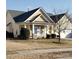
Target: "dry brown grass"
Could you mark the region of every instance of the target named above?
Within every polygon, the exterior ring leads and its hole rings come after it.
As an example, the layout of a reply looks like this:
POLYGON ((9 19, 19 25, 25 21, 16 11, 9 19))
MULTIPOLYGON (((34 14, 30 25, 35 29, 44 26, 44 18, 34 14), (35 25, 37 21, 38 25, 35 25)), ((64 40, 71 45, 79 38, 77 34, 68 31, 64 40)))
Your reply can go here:
POLYGON ((57 57, 60 58, 60 57, 65 57, 65 56, 68 57, 69 56, 71 57, 71 52, 70 53, 64 53, 62 54, 62 53, 58 53, 58 52, 56 54, 55 53, 54 54, 51 52, 51 53, 40 54, 40 55, 39 54, 35 54, 35 55, 34 54, 31 54, 31 55, 20 55, 20 54, 17 54, 17 51, 21 51, 22 50, 23 51, 23 50, 27 50, 28 51, 29 50, 29 51, 34 49, 48 49, 48 48, 52 48, 53 50, 54 48, 69 48, 72 47, 72 41, 69 40, 61 40, 61 43, 58 43, 58 40, 55 39, 54 41, 53 39, 50 40, 50 39, 48 40, 47 39, 44 39, 42 40, 41 38, 40 40, 32 40, 31 38, 30 40, 6 40, 6 49, 7 49, 7 59, 56 59, 57 57), (17 55, 16 54, 17 54, 17 55))
POLYGON ((6 43, 6 48, 8 52, 8 50, 11 51, 15 50, 13 51, 18 50, 24 50, 28 49, 26 50, 33 49, 38 49, 51 48, 67 48, 72 47, 72 41, 68 40, 61 40, 61 44, 60 42, 59 44, 57 39, 53 40, 53 39, 46 40, 48 39, 40 40, 42 39, 38 40, 34 40, 30 39, 31 40, 7 40, 6 43))

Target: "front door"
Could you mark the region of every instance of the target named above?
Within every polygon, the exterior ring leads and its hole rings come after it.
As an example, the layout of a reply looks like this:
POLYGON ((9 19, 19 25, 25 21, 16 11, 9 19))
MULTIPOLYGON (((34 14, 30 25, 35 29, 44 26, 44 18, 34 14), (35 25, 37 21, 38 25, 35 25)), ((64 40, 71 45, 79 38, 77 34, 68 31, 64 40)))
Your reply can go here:
POLYGON ((36 37, 40 37, 41 33, 40 27, 39 26, 35 26, 35 33, 36 37))
POLYGON ((44 26, 42 25, 35 25, 35 34, 37 38, 42 38, 44 34, 45 30, 44 32, 44 26))

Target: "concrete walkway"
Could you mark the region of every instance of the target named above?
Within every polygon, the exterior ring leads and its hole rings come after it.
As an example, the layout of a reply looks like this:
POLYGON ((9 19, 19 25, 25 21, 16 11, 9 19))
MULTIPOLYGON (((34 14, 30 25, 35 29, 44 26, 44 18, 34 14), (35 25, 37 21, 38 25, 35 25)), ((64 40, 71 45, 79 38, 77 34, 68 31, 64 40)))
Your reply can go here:
POLYGON ((23 54, 21 55, 25 54, 29 55, 27 54, 32 54, 45 53, 55 52, 59 52, 68 51, 66 52, 71 51, 72 51, 72 48, 61 48, 57 49, 44 49, 32 50, 26 50, 16 51, 17 54, 23 54))
POLYGON ((31 50, 25 50, 21 51, 23 50, 19 51, 15 51, 17 52, 14 54, 7 54, 7 59, 72 59, 72 49, 70 48, 61 48, 59 49, 45 49, 31 50))

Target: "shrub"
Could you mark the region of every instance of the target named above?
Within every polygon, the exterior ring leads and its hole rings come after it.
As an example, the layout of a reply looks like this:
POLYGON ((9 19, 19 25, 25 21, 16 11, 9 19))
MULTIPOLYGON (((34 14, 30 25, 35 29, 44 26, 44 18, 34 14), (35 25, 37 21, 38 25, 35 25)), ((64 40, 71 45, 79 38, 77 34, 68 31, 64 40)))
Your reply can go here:
POLYGON ((13 33, 7 32, 6 30, 6 38, 14 38, 14 37, 13 33))
POLYGON ((30 34, 30 31, 26 28, 21 28, 20 35, 19 37, 22 39, 26 39, 29 38, 30 34))
POLYGON ((46 36, 47 40, 48 39, 51 37, 48 33, 46 36))
POLYGON ((51 34, 51 38, 56 38, 56 34, 51 34))

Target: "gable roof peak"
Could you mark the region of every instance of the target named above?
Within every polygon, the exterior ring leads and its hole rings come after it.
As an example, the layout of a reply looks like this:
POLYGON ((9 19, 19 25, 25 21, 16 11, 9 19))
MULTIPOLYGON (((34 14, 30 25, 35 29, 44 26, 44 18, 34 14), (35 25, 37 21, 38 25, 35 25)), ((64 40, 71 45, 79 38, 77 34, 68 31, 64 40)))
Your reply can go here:
POLYGON ((52 15, 49 17, 56 23, 66 14, 64 13, 60 14, 52 15))

